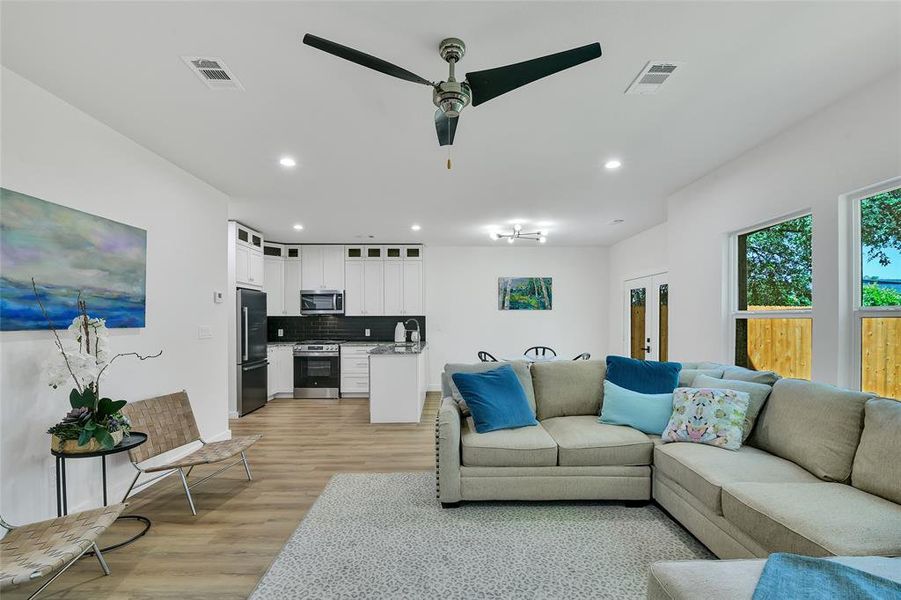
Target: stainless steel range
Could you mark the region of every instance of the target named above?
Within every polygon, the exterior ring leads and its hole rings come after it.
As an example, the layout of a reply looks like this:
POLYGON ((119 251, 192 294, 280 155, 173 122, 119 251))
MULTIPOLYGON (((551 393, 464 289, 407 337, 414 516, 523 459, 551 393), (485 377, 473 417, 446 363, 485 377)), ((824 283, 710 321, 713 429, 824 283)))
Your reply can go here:
POLYGON ((296 344, 293 349, 294 361, 294 398, 318 398, 335 399, 339 398, 340 384, 340 340, 308 340, 296 344))

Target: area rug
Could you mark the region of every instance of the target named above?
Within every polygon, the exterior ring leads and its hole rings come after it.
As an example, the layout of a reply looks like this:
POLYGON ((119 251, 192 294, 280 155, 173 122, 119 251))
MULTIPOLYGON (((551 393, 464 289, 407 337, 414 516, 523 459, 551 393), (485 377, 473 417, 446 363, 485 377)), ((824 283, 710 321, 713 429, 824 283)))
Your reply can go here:
POLYGON ((296 598, 336 599, 505 598, 576 598, 645 599, 648 566, 657 560, 712 558, 710 552, 656 506, 631 507, 614 503, 565 502, 553 503, 466 503, 455 509, 442 509, 436 499, 433 473, 395 473, 391 474, 336 474, 257 586, 251 598, 261 600, 296 598))

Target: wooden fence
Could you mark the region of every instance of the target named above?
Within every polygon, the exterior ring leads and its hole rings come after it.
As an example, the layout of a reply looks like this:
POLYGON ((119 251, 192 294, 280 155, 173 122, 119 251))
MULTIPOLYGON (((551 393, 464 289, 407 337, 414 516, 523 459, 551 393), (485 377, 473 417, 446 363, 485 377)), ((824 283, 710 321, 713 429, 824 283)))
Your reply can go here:
POLYGON ((901 317, 884 317, 882 318, 863 318, 861 328, 862 346, 861 375, 862 389, 889 398, 901 399, 901 317))
POLYGON ((750 368, 761 370, 773 370, 785 377, 811 379, 812 318, 774 318, 772 319, 747 319, 747 349, 750 368))

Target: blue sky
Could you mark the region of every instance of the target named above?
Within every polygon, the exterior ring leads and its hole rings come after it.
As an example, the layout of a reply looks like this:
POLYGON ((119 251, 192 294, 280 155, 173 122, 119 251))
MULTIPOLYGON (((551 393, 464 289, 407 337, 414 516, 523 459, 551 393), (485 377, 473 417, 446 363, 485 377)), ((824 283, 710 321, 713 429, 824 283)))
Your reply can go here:
MULTIPOLYGON (((901 252, 891 249, 886 249, 886 253, 889 257, 891 261, 890 265, 884 267, 876 260, 864 262, 863 269, 863 278, 877 277, 881 279, 901 279, 901 252)), ((864 257, 866 254, 866 248, 864 248, 864 257)))

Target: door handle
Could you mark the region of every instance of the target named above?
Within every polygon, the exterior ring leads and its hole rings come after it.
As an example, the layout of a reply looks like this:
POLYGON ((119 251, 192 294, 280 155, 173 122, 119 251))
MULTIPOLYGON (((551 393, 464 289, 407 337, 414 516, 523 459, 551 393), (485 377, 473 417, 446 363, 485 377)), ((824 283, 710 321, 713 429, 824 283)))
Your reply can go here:
POLYGON ((650 353, 651 351, 650 345, 646 346, 643 349, 646 353, 650 353))
POLYGON ((244 325, 243 323, 244 335, 244 351, 242 360, 244 361, 248 360, 249 348, 249 326, 248 311, 248 307, 243 307, 243 317, 244 325))

